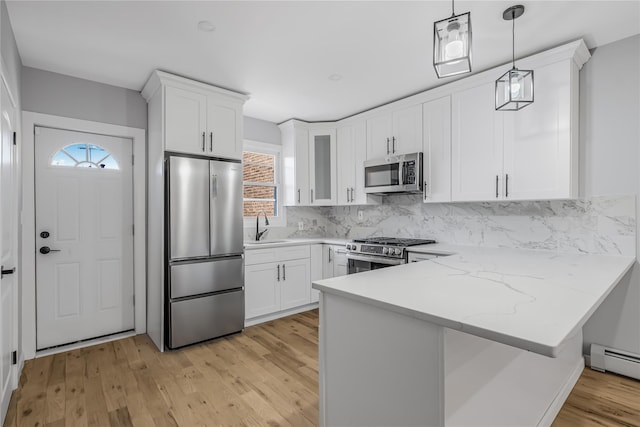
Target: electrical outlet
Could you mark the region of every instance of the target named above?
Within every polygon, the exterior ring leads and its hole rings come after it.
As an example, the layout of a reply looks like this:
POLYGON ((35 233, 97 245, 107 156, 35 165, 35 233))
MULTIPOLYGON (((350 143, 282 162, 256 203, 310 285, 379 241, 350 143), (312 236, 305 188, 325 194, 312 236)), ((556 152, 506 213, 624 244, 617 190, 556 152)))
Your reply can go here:
POLYGON ((301 220, 299 223, 298 221, 298 229, 299 231, 303 231, 304 229, 304 224, 301 220))
POLYGON ((358 210, 357 212, 358 216, 358 220, 362 221, 364 218, 364 211, 362 210, 358 210))

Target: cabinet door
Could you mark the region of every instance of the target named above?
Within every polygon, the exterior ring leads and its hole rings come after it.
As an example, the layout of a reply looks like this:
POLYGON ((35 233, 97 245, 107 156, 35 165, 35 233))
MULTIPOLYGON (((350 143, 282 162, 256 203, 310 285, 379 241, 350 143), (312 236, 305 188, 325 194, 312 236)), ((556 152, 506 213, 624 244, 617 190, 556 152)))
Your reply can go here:
POLYGON ((333 246, 325 244, 324 246, 323 244, 322 263, 323 279, 331 278, 334 277, 334 262, 335 256, 333 246))
POLYGON ((352 126, 353 163, 351 167, 354 175, 353 180, 354 184, 351 193, 351 203, 360 205, 369 203, 370 202, 374 203, 381 198, 378 196, 368 196, 364 191, 364 166, 363 164, 367 157, 367 134, 366 123, 363 121, 352 126))
POLYGON ((451 96, 446 96, 423 104, 423 121, 424 125, 423 158, 424 198, 424 202, 445 202, 451 200, 451 96))
POLYGON ((355 186, 355 172, 357 168, 355 164, 354 153, 353 126, 347 126, 337 129, 337 205, 347 205, 351 203, 352 194, 352 190, 355 186))
POLYGON ((207 105, 207 130, 206 147, 208 154, 219 157, 239 159, 242 158, 242 143, 240 130, 239 115, 235 107, 216 104, 216 99, 210 96, 207 105))
POLYGON ((333 276, 336 277, 347 275, 347 263, 348 263, 346 255, 346 251, 344 247, 338 246, 334 246, 334 252, 335 256, 333 270, 333 276))
POLYGON ((206 142, 207 98, 204 94, 166 86, 165 93, 166 100, 165 105, 165 150, 193 154, 206 154, 207 147, 206 142))
POLYGON ((277 278, 277 269, 278 263, 267 263, 265 264, 250 265, 245 267, 245 315, 246 319, 276 312, 280 310, 280 287, 277 278))
POLYGON ((336 195, 336 144, 335 130, 325 131, 309 130, 309 176, 311 205, 335 205, 337 200, 336 195))
POLYGON ((309 171, 309 137, 307 129, 295 129, 295 157, 294 161, 295 167, 295 190, 294 194, 295 200, 295 205, 306 206, 310 205, 310 185, 309 180, 310 176, 309 171))
POLYGON ((577 196, 573 187, 577 188, 577 182, 572 182, 572 155, 576 155, 577 147, 573 150, 571 130, 572 121, 571 112, 571 75, 568 68, 573 66, 565 62, 559 62, 535 69, 535 80, 536 86, 535 103, 515 113, 503 112, 505 123, 504 160, 505 188, 505 198, 517 200, 572 198, 577 196))
POLYGON ((503 143, 502 115, 495 111, 494 99, 494 83, 490 82, 452 95, 452 201, 482 201, 495 200, 502 197, 502 165, 503 143))
POLYGON ((422 104, 396 111, 393 114, 393 129, 391 147, 392 154, 402 154, 418 152, 422 151, 423 141, 423 121, 422 104))
POLYGON ((391 139, 393 135, 393 122, 391 114, 385 115, 373 118, 367 120, 367 159, 376 159, 384 157, 391 153, 391 139))
MULTIPOLYGON (((312 282, 323 279, 323 244, 316 244, 310 246, 310 281, 312 282)), ((310 291, 310 303, 319 302, 319 296, 320 292, 317 290, 312 288, 310 291)))
POLYGON ((297 307, 310 303, 310 292, 311 288, 310 275, 310 262, 308 258, 303 259, 287 261, 282 264, 280 287, 281 305, 281 310, 297 307))

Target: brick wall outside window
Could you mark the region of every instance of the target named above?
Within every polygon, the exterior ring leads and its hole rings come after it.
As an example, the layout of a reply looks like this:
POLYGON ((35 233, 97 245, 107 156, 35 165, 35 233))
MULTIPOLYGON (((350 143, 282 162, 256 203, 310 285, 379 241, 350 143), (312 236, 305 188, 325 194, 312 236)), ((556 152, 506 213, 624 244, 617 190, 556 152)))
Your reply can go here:
POLYGON ((277 213, 277 188, 275 183, 276 177, 276 155, 245 151, 243 154, 243 182, 244 180, 243 194, 244 202, 243 213, 245 217, 250 217, 255 216, 263 209, 268 216, 273 218, 277 213))

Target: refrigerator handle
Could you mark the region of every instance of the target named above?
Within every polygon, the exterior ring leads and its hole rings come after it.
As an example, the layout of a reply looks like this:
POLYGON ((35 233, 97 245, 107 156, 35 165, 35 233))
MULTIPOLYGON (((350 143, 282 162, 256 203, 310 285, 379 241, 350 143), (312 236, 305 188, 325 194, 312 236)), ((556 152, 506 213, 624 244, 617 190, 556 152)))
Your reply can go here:
POLYGON ((211 178, 211 198, 213 199, 217 197, 218 184, 217 181, 217 175, 212 175, 211 178))

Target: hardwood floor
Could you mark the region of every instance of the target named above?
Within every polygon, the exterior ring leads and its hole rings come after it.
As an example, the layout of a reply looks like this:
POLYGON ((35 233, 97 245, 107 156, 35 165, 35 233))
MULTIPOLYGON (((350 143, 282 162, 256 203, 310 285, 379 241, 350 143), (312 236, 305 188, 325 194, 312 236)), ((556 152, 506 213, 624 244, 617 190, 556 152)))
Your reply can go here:
MULTIPOLYGON (((13 395, 4 427, 23 426, 53 427, 72 426, 247 426, 256 425, 309 426, 316 425, 318 420, 317 309, 249 328, 242 334, 174 352, 159 353, 149 338, 143 335, 28 361, 25 365, 18 390, 13 395)), ((609 374, 602 374, 586 369, 553 426, 640 426, 640 382, 609 374)))

